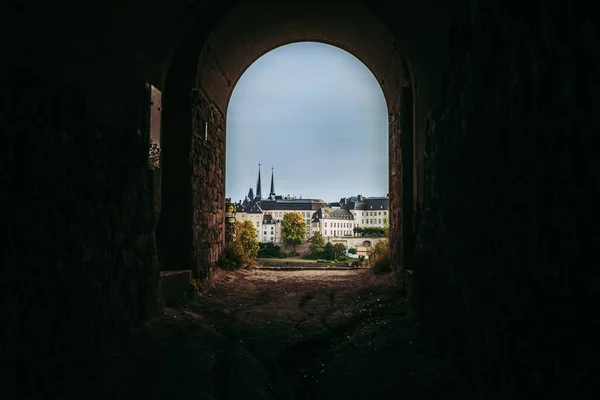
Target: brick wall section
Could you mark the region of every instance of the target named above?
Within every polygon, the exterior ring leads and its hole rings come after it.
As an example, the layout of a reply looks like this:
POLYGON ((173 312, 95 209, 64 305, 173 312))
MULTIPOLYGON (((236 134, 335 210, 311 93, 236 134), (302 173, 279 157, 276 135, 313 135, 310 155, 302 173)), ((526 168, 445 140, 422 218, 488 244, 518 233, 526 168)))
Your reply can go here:
POLYGON ((192 171, 192 196, 193 218, 192 226, 193 234, 192 246, 194 273, 197 278, 204 278, 210 276, 210 268, 214 265, 223 249, 225 241, 224 223, 225 219, 225 131, 224 117, 220 111, 200 89, 193 89, 192 94, 192 106, 193 132, 190 159, 192 171), (204 121, 208 121, 208 131, 205 139, 204 121))
POLYGON ((451 60, 446 82, 444 106, 434 112, 430 131, 424 213, 419 234, 415 274, 418 285, 415 301, 432 332, 438 336, 442 352, 465 356, 471 387, 480 390, 479 398, 524 398, 533 393, 538 397, 577 393, 598 384, 591 373, 598 361, 591 360, 599 325, 598 315, 585 312, 598 302, 598 270, 592 271, 585 258, 600 247, 588 221, 595 220, 598 195, 598 148, 592 140, 599 127, 593 110, 598 108, 599 68, 597 49, 600 44, 594 26, 595 13, 576 10, 572 2, 562 1, 531 6, 530 2, 502 1, 473 1, 451 33, 451 60))
POLYGON ((61 372, 61 363, 82 354, 101 337, 106 338, 131 324, 149 317, 157 312, 158 269, 147 165, 148 140, 134 132, 121 133, 91 125, 86 118, 85 104, 77 94, 67 88, 55 88, 19 70, 3 67, 0 73, 0 128, 2 139, 0 162, 3 191, 1 198, 2 213, 11 215, 12 224, 2 223, 2 315, 3 351, 9 352, 2 359, 8 361, 8 381, 39 390, 61 372))

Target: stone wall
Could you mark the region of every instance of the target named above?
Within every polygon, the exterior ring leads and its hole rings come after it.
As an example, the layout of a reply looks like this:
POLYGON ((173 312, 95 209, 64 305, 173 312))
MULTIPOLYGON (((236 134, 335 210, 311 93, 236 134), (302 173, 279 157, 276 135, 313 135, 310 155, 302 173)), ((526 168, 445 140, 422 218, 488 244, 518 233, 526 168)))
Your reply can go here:
POLYGON ((224 225, 225 221, 225 127, 223 114, 199 88, 192 91, 192 103, 193 131, 190 161, 192 170, 193 238, 192 244, 194 273, 197 278, 204 278, 209 275, 211 266, 216 262, 223 249, 225 241, 224 225), (205 132, 205 122, 209 123, 205 132))
POLYGON ((206 96, 201 89, 185 89, 185 82, 176 81, 178 76, 174 71, 174 82, 165 89, 163 120, 163 180, 162 210, 157 229, 158 249, 160 256, 161 270, 191 270, 195 278, 204 279, 210 275, 210 269, 217 260, 224 246, 225 196, 225 140, 223 115, 206 96), (208 123, 205 136, 205 121, 208 123), (177 83, 183 87, 178 89, 177 83), (187 91, 187 96, 181 96, 187 91))
MULTIPOLYGON (((407 79, 407 85, 402 88, 399 95, 390 112, 389 142, 390 172, 389 180, 390 214, 390 227, 389 231, 390 247, 390 258, 393 269, 401 273, 396 276, 402 280, 405 275, 402 271, 412 268, 412 257, 414 245, 413 218, 413 138, 414 132, 413 98, 412 89, 407 79)), ((402 286, 405 282, 399 282, 402 286)))
POLYGON ((389 175, 389 232, 390 254, 390 261, 393 268, 397 270, 400 268, 402 262, 401 253, 402 234, 401 227, 402 222, 401 207, 402 196, 401 187, 401 179, 402 163, 400 141, 400 98, 399 96, 389 114, 389 162, 390 166, 389 175))
POLYGON ((431 332, 438 337, 442 353, 463 357, 470 387, 479 391, 479 398, 501 399, 570 395, 598 386, 591 373, 597 361, 592 359, 593 340, 598 340, 598 312, 588 313, 598 301, 598 271, 584 259, 600 245, 588 221, 595 220, 598 197, 598 150, 591 138, 598 133, 598 119, 593 110, 598 110, 599 64, 596 14, 576 8, 570 1, 548 3, 499 1, 472 1, 451 33, 451 65, 446 78, 443 108, 433 111, 427 144, 428 153, 425 188, 425 207, 419 232, 415 266, 415 302, 431 332))
POLYGON ((54 87, 20 70, 3 66, 0 73, 0 129, 2 136, 0 164, 3 190, 0 199, 4 216, 2 224, 2 309, 3 357, 9 367, 3 370, 7 381, 23 388, 45 390, 55 376, 60 376, 64 364, 77 362, 94 343, 156 313, 159 272, 156 254, 151 196, 147 166, 148 138, 134 132, 118 132, 91 124, 87 118, 85 104, 76 92, 64 87, 54 87))
POLYGON ((341 242, 345 244, 347 248, 352 248, 363 247, 363 242, 367 241, 371 242, 372 247, 373 246, 378 242, 386 239, 384 238, 371 238, 366 237, 362 238, 351 238, 337 239, 333 239, 330 241, 334 244, 338 242, 341 242))

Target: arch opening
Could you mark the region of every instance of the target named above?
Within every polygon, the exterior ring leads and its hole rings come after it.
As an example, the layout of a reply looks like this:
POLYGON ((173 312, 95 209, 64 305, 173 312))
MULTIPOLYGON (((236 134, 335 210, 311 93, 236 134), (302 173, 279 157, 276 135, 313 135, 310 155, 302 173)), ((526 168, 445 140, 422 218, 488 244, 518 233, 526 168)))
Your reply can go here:
POLYGON ((327 241, 334 241, 344 244, 346 248, 356 247, 352 238, 385 233, 388 225, 388 109, 381 87, 368 67, 353 55, 335 46, 318 42, 302 41, 279 47, 262 56, 246 69, 236 84, 228 104, 226 120, 227 147, 226 152, 227 173, 226 180, 226 194, 236 205, 237 221, 249 220, 256 229, 256 239, 263 246, 269 243, 284 247, 281 226, 282 218, 289 213, 301 214, 306 234, 296 250, 307 255, 309 239, 318 233, 327 241))
MULTIPOLYGON (((406 61, 400 54, 393 37, 382 23, 358 2, 342 9, 327 5, 286 3, 273 7, 269 3, 269 13, 261 13, 260 2, 240 2, 222 19, 214 30, 200 29, 190 33, 173 59, 165 84, 163 106, 163 186, 162 209, 157 231, 157 239, 162 269, 192 269, 195 277, 202 278, 208 276, 224 247, 225 236, 226 170, 226 149, 227 145, 226 124, 229 101, 238 82, 246 70, 263 55, 276 48, 298 42, 318 42, 334 46, 351 54, 363 63, 379 83, 388 110, 390 226, 390 244, 396 248, 402 241, 402 216, 399 211, 402 207, 401 187, 413 186, 412 167, 403 175, 401 165, 412 158, 407 154, 414 149, 401 149, 399 109, 403 99, 402 88, 411 87, 407 80, 406 61)), ((399 251, 392 250, 392 261, 397 268, 402 261, 399 251)))

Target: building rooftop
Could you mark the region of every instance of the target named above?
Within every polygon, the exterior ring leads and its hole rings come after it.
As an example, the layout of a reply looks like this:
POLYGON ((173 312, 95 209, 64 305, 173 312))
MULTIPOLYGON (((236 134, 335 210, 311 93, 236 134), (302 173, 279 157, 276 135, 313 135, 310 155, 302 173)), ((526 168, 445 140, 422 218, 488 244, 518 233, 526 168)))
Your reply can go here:
POLYGON ((322 207, 314 213, 312 217, 314 222, 321 219, 331 219, 350 220, 355 219, 351 212, 345 209, 333 209, 329 207, 322 207))
POLYGON ((261 209, 266 210, 316 210, 327 205, 323 200, 317 199, 298 199, 292 200, 278 199, 276 200, 262 200, 260 203, 261 209))

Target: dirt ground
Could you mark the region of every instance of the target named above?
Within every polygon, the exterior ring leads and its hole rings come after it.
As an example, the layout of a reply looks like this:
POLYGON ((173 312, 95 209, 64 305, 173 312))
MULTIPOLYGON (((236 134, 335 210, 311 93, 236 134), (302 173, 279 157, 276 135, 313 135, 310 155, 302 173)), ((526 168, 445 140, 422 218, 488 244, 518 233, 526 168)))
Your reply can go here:
POLYGON ((75 379, 61 398, 98 399, 318 399, 452 399, 452 380, 446 363, 429 352, 426 344, 419 340, 419 323, 394 285, 391 274, 377 276, 369 270, 271 271, 248 268, 232 272, 220 272, 215 275, 210 287, 198 292, 188 304, 177 309, 166 308, 161 315, 133 332, 115 348, 107 349, 105 357, 95 363, 97 368, 75 379))

